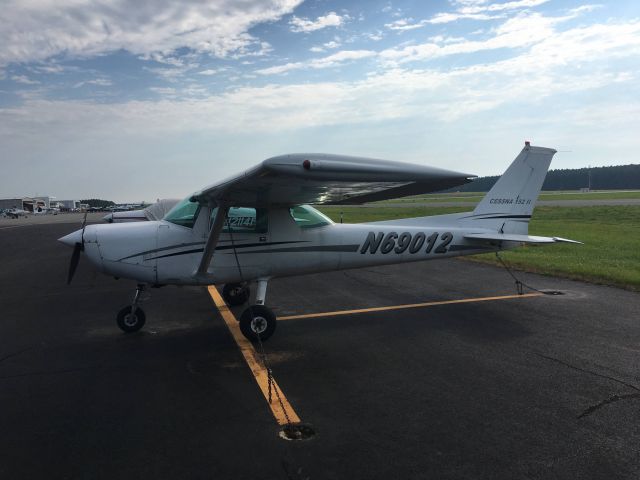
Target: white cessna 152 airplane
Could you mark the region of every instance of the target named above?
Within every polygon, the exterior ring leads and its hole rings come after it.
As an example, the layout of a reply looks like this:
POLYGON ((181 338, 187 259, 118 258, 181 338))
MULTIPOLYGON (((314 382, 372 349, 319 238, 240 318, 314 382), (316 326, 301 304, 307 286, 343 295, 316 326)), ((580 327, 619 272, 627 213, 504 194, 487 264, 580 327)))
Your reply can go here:
POLYGON ((276 316, 265 304, 267 285, 270 278, 369 266, 428 260, 504 250, 528 243, 577 242, 556 237, 528 236, 528 227, 532 212, 555 150, 526 144, 523 149, 499 180, 472 212, 359 224, 337 224, 307 204, 357 204, 441 190, 469 182, 471 175, 429 167, 374 159, 323 154, 292 154, 270 158, 251 169, 194 193, 175 206, 162 220, 130 223, 87 225, 59 240, 74 248, 68 278, 70 283, 82 252, 105 274, 139 281, 133 302, 118 312, 117 323, 124 332, 138 331, 145 322, 145 314, 138 304, 145 285, 224 285, 223 296, 230 305, 240 305, 250 300, 248 282, 257 282, 255 304, 245 310, 240 319, 241 330, 248 339, 264 341, 272 335, 276 327, 276 316))

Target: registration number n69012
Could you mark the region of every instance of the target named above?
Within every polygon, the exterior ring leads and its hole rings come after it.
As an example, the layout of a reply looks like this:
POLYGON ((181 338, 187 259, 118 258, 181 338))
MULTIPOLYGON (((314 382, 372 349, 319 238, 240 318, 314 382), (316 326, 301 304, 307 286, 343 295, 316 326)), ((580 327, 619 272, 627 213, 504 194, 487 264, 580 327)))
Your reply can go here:
POLYGON ((428 237, 425 233, 421 232, 413 234, 409 232, 403 232, 399 234, 396 232, 389 232, 385 234, 384 232, 369 232, 365 240, 360 249, 361 254, 369 253, 374 254, 379 251, 383 254, 395 253, 400 254, 407 252, 411 254, 415 254, 422 251, 427 254, 433 252, 437 254, 447 253, 447 249, 453 238, 452 233, 446 232, 441 235, 437 232, 433 232, 428 237))

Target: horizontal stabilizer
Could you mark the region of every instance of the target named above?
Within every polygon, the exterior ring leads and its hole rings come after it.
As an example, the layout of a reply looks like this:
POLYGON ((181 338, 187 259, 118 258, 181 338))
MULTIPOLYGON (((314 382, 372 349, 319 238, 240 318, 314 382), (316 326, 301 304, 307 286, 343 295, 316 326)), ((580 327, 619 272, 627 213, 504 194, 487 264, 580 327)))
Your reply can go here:
POLYGON ((496 232, 497 233, 488 233, 470 234, 464 235, 465 239, 473 240, 496 241, 504 241, 539 244, 554 243, 560 242, 582 244, 582 242, 558 237, 550 237, 534 236, 518 234, 504 234, 496 232))

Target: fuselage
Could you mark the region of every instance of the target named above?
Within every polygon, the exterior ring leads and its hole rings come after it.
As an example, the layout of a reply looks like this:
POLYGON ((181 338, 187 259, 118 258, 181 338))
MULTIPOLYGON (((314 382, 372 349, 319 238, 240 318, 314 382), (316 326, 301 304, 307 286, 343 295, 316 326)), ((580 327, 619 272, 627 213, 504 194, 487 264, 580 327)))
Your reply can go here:
MULTIPOLYGON (((493 251, 497 248, 470 242, 462 237, 469 230, 460 226, 449 216, 363 224, 335 224, 311 207, 305 206, 293 208, 271 208, 252 215, 236 212, 220 237, 209 267, 204 275, 195 275, 207 241, 213 213, 204 207, 200 208, 192 224, 178 224, 167 220, 106 225, 88 225, 84 234, 84 253, 98 269, 111 276, 133 279, 141 283, 188 285, 217 284, 377 265, 420 261, 493 251)), ((61 240, 65 243, 72 244, 81 240, 79 230, 61 240)))

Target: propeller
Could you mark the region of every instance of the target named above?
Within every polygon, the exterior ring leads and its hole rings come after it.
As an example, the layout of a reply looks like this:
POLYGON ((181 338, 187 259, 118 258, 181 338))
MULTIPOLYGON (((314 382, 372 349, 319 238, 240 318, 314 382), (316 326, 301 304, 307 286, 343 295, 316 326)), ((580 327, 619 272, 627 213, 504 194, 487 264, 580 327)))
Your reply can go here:
POLYGON ((84 251, 84 233, 86 225, 87 219, 87 210, 85 213, 82 224, 81 241, 75 243, 69 266, 67 284, 71 283, 79 262, 81 252, 84 251))

